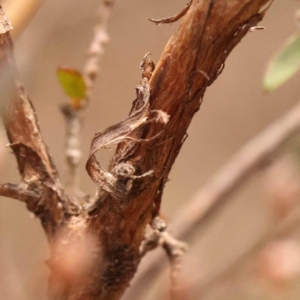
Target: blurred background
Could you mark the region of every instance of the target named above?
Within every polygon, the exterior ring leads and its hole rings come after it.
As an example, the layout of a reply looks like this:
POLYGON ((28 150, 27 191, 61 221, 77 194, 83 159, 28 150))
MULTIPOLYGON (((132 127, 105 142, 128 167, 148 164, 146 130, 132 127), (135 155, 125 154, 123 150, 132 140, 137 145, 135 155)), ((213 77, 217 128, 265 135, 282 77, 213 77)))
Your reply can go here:
MULTIPOLYGON (((300 7, 300 2, 295 0, 276 0, 261 23, 267 30, 249 33, 235 49, 228 59, 223 73, 207 91, 201 109, 195 117, 188 131, 189 136, 173 168, 164 193, 162 211, 169 221, 190 200, 197 197, 197 193, 210 177, 249 140, 293 106, 299 99, 300 88, 298 75, 274 93, 266 94, 262 92, 262 77, 268 59, 287 37, 297 30, 295 14, 300 7)), ((260 172, 239 189, 230 202, 196 237, 186 256, 187 286, 191 287, 191 299, 300 299, 300 255, 297 234, 293 232, 292 237, 272 244, 249 263, 245 264, 201 293, 199 282, 203 282, 219 273, 239 255, 251 246, 274 221, 270 204, 273 189, 284 181, 286 177, 298 183, 299 170, 292 158, 285 155, 265 172, 260 172), (282 258, 285 270, 275 274, 269 271, 272 265, 279 266, 282 258)), ((99 0, 70 0, 50 1, 8 0, 2 2, 15 28, 15 52, 22 79, 37 112, 43 135, 62 179, 66 173, 64 161, 64 121, 58 107, 68 100, 57 83, 56 68, 61 65, 82 69, 85 61, 85 54, 91 40, 99 0), (37 6, 37 13, 33 18, 25 8, 32 2, 37 6)), ((151 52, 153 60, 157 62, 167 41, 176 30, 179 24, 156 26, 146 19, 167 17, 176 14, 186 5, 186 0, 118 0, 108 27, 110 39, 101 63, 101 71, 94 87, 93 95, 86 113, 82 135, 83 158, 81 172, 81 188, 92 195, 97 188, 85 172, 84 166, 92 138, 95 132, 126 118, 135 97, 135 88, 140 79, 139 63, 146 52, 151 52)), ((48 256, 46 239, 38 220, 33 218, 23 204, 11 199, 1 198, 0 206, 0 299, 13 300, 46 299, 47 269, 45 262, 48 256)), ((7 140, 1 126, 0 163, 0 182, 18 183, 19 177, 14 158, 6 146, 7 140)), ((144 296, 135 299, 165 299, 167 277, 167 270, 163 275, 154 278, 144 296)), ((107 164, 114 151, 101 151, 101 161, 107 164)))

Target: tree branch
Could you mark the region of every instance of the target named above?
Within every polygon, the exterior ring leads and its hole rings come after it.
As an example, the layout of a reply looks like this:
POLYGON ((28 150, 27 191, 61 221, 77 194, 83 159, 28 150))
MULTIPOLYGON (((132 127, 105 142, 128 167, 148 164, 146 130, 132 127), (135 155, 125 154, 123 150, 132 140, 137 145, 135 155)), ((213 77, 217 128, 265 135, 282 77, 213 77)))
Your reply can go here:
POLYGON ((198 111, 207 87, 218 77, 229 54, 247 32, 261 20, 265 12, 262 8, 271 1, 261 0, 233 1, 215 0, 213 1, 193 1, 183 20, 178 32, 171 39, 167 45, 161 58, 156 67, 150 80, 151 94, 149 104, 145 109, 146 118, 153 111, 161 111, 170 116, 169 122, 163 126, 156 122, 143 125, 139 131, 134 131, 128 136, 135 140, 147 140, 148 142, 136 143, 134 147, 130 146, 130 141, 123 141, 118 147, 109 171, 113 170, 119 164, 125 162, 131 164, 138 175, 153 170, 153 176, 144 178, 138 181, 133 181, 131 190, 124 199, 118 199, 109 191, 99 193, 98 208, 93 211, 89 227, 98 228, 104 247, 102 251, 103 259, 107 264, 106 271, 102 270, 102 286, 98 289, 106 294, 100 299, 118 299, 126 288, 135 271, 140 259, 139 247, 144 235, 145 228, 158 213, 164 186, 168 179, 168 175, 184 141, 187 129, 194 114, 198 111), (115 261, 121 255, 120 250, 125 246, 130 256, 122 257, 123 262, 116 266, 115 261), (159 134, 155 140, 151 139, 159 134))
MULTIPOLYGON (((289 139, 300 132, 300 102, 297 105, 247 144, 205 185, 197 195, 194 200, 189 203, 174 217, 172 222, 169 227, 177 239, 184 240, 191 239, 194 233, 199 231, 209 219, 213 218, 217 213, 230 199, 233 192, 254 173, 257 172, 266 166, 271 156, 275 154, 289 139)), ((133 289, 135 293, 147 285, 149 278, 160 271, 164 262, 164 256, 158 253, 147 262, 134 283, 133 289)))
MULTIPOLYGON (((41 135, 34 109, 20 80, 13 56, 13 46, 9 32, 10 28, 8 30, 0 34, 0 53, 5 59, 1 70, 5 75, 8 80, 7 85, 11 88, 12 100, 9 104, 3 111, 3 115, 4 123, 8 138, 10 142, 10 146, 14 153, 18 163, 18 167, 22 178, 22 185, 29 191, 34 191, 43 196, 41 203, 27 201, 27 205, 30 210, 41 218, 43 226, 49 238, 55 233, 64 217, 64 213, 73 211, 75 207, 64 194, 56 169, 50 157, 46 146, 41 135), (64 207, 65 211, 59 208, 64 207)), ((1 23, 7 22, 6 17, 0 5, 1 17, 1 23)))
POLYGON ((30 202, 35 201, 35 202, 40 200, 40 196, 36 193, 32 191, 28 191, 27 189, 24 189, 19 185, 7 183, 8 184, 1 184, 0 187, 0 195, 6 197, 12 198, 23 202, 30 202))
MULTIPOLYGON (((82 127, 83 118, 81 110, 85 108, 87 103, 84 103, 80 109, 74 109, 70 104, 63 105, 61 108, 66 124, 66 147, 65 154, 68 170, 68 179, 67 186, 72 195, 79 197, 79 198, 86 195, 80 190, 79 184, 80 180, 79 175, 79 167, 81 159, 80 134, 82 127)), ((109 40, 107 32, 108 23, 115 0, 100 0, 96 25, 94 31, 94 36, 87 52, 87 57, 85 65, 83 69, 83 75, 87 88, 87 95, 90 96, 93 84, 99 72, 99 64, 101 57, 104 52, 104 47, 109 40)))
POLYGON ((82 121, 80 117, 80 111, 73 109, 71 105, 67 103, 67 104, 61 106, 61 111, 64 117, 65 121, 66 131, 65 154, 67 165, 68 172, 67 177, 67 181, 66 185, 71 195, 80 197, 82 194, 79 184, 80 182, 79 171, 79 167, 82 155, 81 151, 80 142, 80 137, 79 137, 82 127, 82 121))
MULTIPOLYGON (((65 196, 56 171, 41 136, 33 108, 18 77, 13 58, 9 32, 0 35, 0 49, 6 56, 10 71, 14 97, 5 113, 5 125, 12 148, 17 159, 22 181, 28 191, 38 191, 43 201, 34 207, 30 207, 41 219, 51 245, 49 292, 50 299, 61 300, 119 300, 135 273, 141 258, 139 250, 146 226, 158 215, 164 186, 168 179, 168 175, 185 139, 187 129, 194 115, 199 109, 206 89, 219 75, 230 52, 248 32, 250 28, 254 26, 263 18, 265 10, 261 11, 270 0, 246 0, 242 1, 220 0, 194 0, 183 19, 178 31, 169 41, 149 81, 151 92, 149 99, 149 85, 145 84, 147 103, 136 108, 128 119, 108 129, 100 134, 100 145, 117 143, 118 137, 114 140, 111 130, 118 128, 126 132, 126 139, 121 139, 105 179, 110 181, 112 175, 114 180, 107 182, 100 181, 101 189, 95 207, 88 211, 83 207, 78 207, 65 196), (83 247, 85 251, 74 251, 83 247), (116 190, 124 192, 115 195, 116 190), (78 252, 85 255, 77 257, 78 252)), ((94 72, 89 71, 85 73, 92 81, 94 72)), ((105 0, 103 4, 108 5, 113 2, 105 0)), ((91 174, 96 178, 102 174, 91 174)))
POLYGON ((107 32, 107 27, 111 14, 112 9, 115 3, 115 0, 100 0, 100 4, 98 12, 97 23, 94 30, 94 36, 87 53, 88 57, 84 67, 83 74, 89 90, 91 90, 94 81, 98 74, 99 70, 99 64, 101 57, 104 52, 104 46, 108 43, 109 39, 107 32))

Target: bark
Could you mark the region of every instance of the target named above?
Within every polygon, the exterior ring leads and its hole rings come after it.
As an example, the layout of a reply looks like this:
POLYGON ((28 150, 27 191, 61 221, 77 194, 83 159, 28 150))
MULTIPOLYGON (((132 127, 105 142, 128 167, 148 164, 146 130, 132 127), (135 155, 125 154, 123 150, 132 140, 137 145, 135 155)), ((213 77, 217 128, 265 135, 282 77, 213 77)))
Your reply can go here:
POLYGON ((140 111, 133 113, 127 122, 120 123, 114 128, 124 129, 123 124, 129 124, 132 132, 126 132, 126 139, 121 139, 108 171, 98 169, 99 175, 103 180, 113 179, 107 183, 111 187, 104 190, 102 185, 97 199, 93 202, 78 206, 74 200, 66 196, 41 135, 33 108, 16 74, 12 54, 12 46, 8 32, 1 35, 1 50, 6 57, 12 75, 11 80, 14 84, 14 96, 5 114, 5 125, 10 142, 18 163, 23 189, 34 192, 34 197, 26 199, 27 207, 40 218, 50 243, 51 256, 48 262, 51 272, 49 283, 49 298, 55 300, 119 300, 135 273, 141 257, 139 248, 144 236, 146 226, 158 214, 163 190, 172 166, 186 138, 188 127, 195 113, 199 110, 206 88, 213 83, 223 69, 225 60, 231 51, 247 33, 251 27, 257 24, 264 16, 263 8, 270 0, 193 0, 181 23, 179 30, 169 41, 155 69, 149 82, 151 90, 150 98, 140 111), (114 171, 122 163, 130 164, 135 172, 133 180, 126 180, 126 194, 116 197, 112 188, 120 181, 114 171), (153 121, 158 112, 167 114, 170 118, 161 123, 153 121), (129 121, 139 114, 142 118, 139 123, 135 118, 134 126, 129 121))

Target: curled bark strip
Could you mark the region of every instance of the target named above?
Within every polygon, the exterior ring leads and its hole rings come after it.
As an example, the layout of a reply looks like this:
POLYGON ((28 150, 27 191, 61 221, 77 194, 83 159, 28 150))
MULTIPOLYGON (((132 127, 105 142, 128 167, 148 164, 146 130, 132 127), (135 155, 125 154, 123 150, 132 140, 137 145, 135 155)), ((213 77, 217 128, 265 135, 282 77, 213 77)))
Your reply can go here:
POLYGON ((187 4, 187 5, 181 12, 174 16, 166 18, 160 19, 155 19, 149 18, 148 20, 156 24, 156 25, 165 24, 169 24, 173 23, 177 21, 185 15, 189 9, 192 3, 192 0, 191 2, 187 4))
MULTIPOLYGON (((116 172, 119 161, 114 167, 111 173, 104 169, 96 159, 95 154, 99 149, 103 148, 103 149, 115 146, 122 142, 128 140, 133 144, 142 142, 144 140, 131 137, 130 134, 148 122, 159 122, 166 124, 170 117, 162 111, 158 110, 149 111, 149 103, 150 91, 147 78, 143 78, 143 85, 137 87, 137 101, 133 107, 137 107, 142 103, 143 105, 139 110, 134 110, 128 118, 110 127, 103 131, 98 132, 93 139, 92 142, 89 158, 86 164, 86 169, 92 180, 107 192, 117 199, 125 198, 131 187, 127 185, 129 179, 138 179, 153 173, 151 170, 141 175, 134 175, 135 171, 134 167, 127 163, 127 168, 126 175, 123 170, 120 176, 120 171, 116 172)), ((126 156, 128 150, 122 153, 122 160, 126 156)))

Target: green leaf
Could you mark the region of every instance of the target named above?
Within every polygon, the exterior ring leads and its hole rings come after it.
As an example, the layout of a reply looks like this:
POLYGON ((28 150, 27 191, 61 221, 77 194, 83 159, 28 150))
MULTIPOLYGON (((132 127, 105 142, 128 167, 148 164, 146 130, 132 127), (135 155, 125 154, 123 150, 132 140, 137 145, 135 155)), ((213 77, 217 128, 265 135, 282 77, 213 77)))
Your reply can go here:
POLYGON ((268 64, 266 72, 264 78, 263 82, 263 86, 264 90, 269 91, 273 91, 289 79, 299 70, 300 66, 300 33, 298 32, 288 38, 285 42, 277 51, 272 58, 268 64))
POLYGON ((86 99, 87 97, 87 87, 84 79, 81 73, 75 69, 63 67, 59 67, 57 70, 57 74, 58 80, 65 93, 73 100, 77 100, 86 99))

